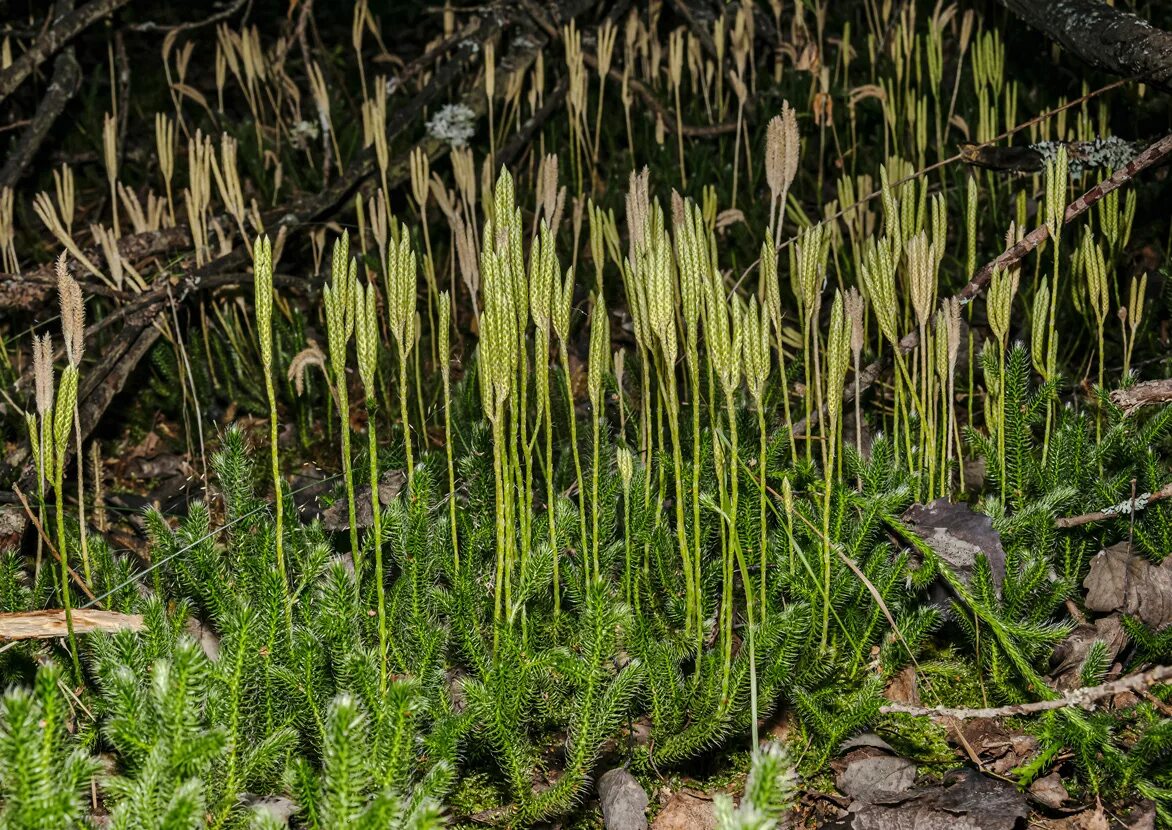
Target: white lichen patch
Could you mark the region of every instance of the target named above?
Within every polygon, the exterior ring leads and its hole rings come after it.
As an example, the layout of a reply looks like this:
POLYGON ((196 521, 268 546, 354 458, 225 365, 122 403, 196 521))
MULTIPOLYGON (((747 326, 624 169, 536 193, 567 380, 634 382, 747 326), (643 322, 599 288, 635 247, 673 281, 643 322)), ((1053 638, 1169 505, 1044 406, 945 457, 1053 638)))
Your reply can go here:
POLYGON ((1139 495, 1134 499, 1128 499, 1118 504, 1103 509, 1101 512, 1107 515, 1127 515, 1135 512, 1139 512, 1145 509, 1152 493, 1144 493, 1139 495))
MULTIPOLYGON (((1106 169, 1117 170, 1131 161, 1138 154, 1135 144, 1113 135, 1089 141, 1066 144, 1069 155, 1069 175, 1076 176, 1089 169, 1106 169)), ((1046 162, 1053 159, 1064 142, 1048 141, 1031 145, 1031 149, 1037 151, 1046 162)))
POLYGON ((430 136, 446 143, 455 148, 463 148, 474 134, 476 114, 468 107, 461 104, 448 104, 437 111, 427 123, 427 131, 430 136))

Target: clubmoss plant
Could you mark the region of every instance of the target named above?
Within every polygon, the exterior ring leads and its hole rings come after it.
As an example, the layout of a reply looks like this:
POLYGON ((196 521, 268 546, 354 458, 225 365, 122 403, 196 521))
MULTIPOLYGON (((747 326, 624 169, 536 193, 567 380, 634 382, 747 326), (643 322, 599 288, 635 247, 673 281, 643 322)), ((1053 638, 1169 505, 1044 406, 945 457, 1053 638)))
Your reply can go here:
POLYGON ((348 380, 346 372, 348 345, 355 328, 355 304, 352 296, 357 285, 356 264, 349 255, 349 233, 343 233, 334 243, 331 262, 331 281, 323 289, 327 328, 327 341, 333 388, 338 410, 342 463, 347 505, 350 542, 356 570, 361 573, 362 555, 358 537, 352 467, 348 380))
POLYGON ((370 540, 374 558, 374 572, 377 600, 379 643, 380 692, 385 693, 387 686, 387 655, 388 641, 382 547, 382 508, 380 496, 378 449, 375 424, 376 380, 379 346, 376 291, 373 283, 368 283, 365 289, 361 283, 355 281, 352 287, 352 301, 354 305, 355 330, 359 372, 364 388, 367 413, 370 497, 372 516, 370 540))
POLYGON ((284 553, 284 533, 283 512, 284 502, 278 440, 278 419, 276 395, 272 379, 273 348, 272 313, 273 285, 273 261, 271 240, 265 235, 255 239, 253 251, 254 275, 254 294, 257 328, 266 393, 269 405, 271 474, 274 492, 276 565, 282 588, 289 596, 284 605, 287 627, 292 637, 292 602, 284 553))
POLYGON ((414 469, 408 401, 409 395, 407 369, 410 353, 415 344, 416 258, 407 234, 403 232, 397 245, 392 246, 388 256, 386 276, 388 327, 395 341, 398 360, 398 368, 400 415, 403 429, 407 479, 409 492, 413 491, 414 469))
POLYGON ((570 370, 568 343, 570 323, 570 313, 573 301, 574 275, 572 266, 566 272, 560 287, 555 279, 553 285, 552 322, 554 331, 558 339, 559 354, 567 399, 571 450, 574 464, 579 506, 579 543, 580 555, 586 557, 588 549, 587 542, 584 484, 577 438, 576 412, 572 376, 570 370))
POLYGON ((76 637, 73 626, 70 580, 70 570, 68 562, 69 542, 66 529, 64 495, 64 477, 69 441, 72 436, 74 409, 77 399, 79 373, 77 367, 71 364, 63 369, 57 388, 52 414, 53 456, 52 464, 53 476, 53 487, 56 499, 56 520, 58 555, 60 563, 60 588, 70 642, 70 650, 74 668, 75 682, 82 683, 82 674, 76 637))
POLYGON ((544 467, 549 541, 552 558, 552 586, 555 618, 560 614, 561 599, 560 578, 560 545, 557 527, 557 496, 554 477, 552 404, 549 371, 549 353, 555 303, 561 304, 562 300, 559 278, 560 269, 553 239, 548 222, 543 220, 539 231, 534 240, 530 258, 530 276, 529 295, 530 311, 537 334, 534 344, 534 359, 536 402, 536 414, 535 437, 538 429, 544 432, 544 467))
POLYGON ((449 492, 448 498, 449 516, 454 571, 458 574, 460 569, 459 540, 456 499, 457 497, 454 458, 454 449, 452 445, 451 416, 451 366, 450 327, 451 301, 448 291, 440 293, 439 304, 439 312, 438 345, 443 391, 445 450, 447 464, 449 492))
POLYGON ((841 291, 836 293, 832 307, 827 338, 826 416, 827 465, 825 469, 825 489, 822 514, 823 560, 823 618, 822 647, 826 646, 829 627, 831 562, 832 544, 830 530, 833 483, 838 477, 836 463, 839 453, 842 392, 849 363, 850 333, 850 321, 846 318, 841 291))
POLYGON ((599 473, 601 462, 601 424, 605 413, 603 393, 605 376, 610 364, 610 345, 609 322, 603 297, 597 296, 591 316, 591 327, 589 347, 588 390, 592 409, 593 451, 591 494, 592 547, 593 579, 600 578, 601 569, 599 557, 599 522, 600 506, 598 493, 599 473))

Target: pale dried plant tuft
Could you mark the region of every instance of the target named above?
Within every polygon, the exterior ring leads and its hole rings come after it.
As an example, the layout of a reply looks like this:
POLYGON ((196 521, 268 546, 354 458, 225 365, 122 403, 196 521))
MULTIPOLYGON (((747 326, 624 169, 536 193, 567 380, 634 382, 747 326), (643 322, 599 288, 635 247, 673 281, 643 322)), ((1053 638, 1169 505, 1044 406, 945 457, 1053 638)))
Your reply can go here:
POLYGON ((70 273, 66 264, 66 255, 63 251, 55 263, 55 271, 59 298, 63 332, 67 359, 71 366, 78 367, 84 352, 84 335, 85 331, 84 312, 84 304, 80 286, 70 273))

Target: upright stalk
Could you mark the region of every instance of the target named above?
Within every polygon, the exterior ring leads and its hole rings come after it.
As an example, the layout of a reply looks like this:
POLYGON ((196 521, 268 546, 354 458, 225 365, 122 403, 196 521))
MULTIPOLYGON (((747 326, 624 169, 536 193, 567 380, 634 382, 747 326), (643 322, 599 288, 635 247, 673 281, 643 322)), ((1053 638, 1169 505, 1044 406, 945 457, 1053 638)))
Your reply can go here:
POLYGON ((73 621, 69 577, 68 554, 68 541, 66 533, 63 479, 66 452, 74 419, 78 381, 78 369, 70 364, 63 370, 57 396, 57 403, 52 413, 53 417, 54 450, 55 454, 53 474, 56 505, 56 521, 60 566, 60 584, 76 684, 80 684, 83 679, 73 621))
POLYGON ((576 417, 572 382, 569 365, 568 350, 564 339, 560 339, 559 346, 559 354, 565 382, 565 386, 568 404, 570 439, 575 471, 578 492, 580 547, 580 551, 583 558, 584 568, 588 578, 589 572, 589 564, 586 559, 588 554, 584 494, 584 484, 577 438, 576 417))
POLYGON ((275 548, 277 569, 286 598, 284 602, 284 608, 289 635, 292 636, 292 602, 284 557, 283 536, 283 499, 278 440, 278 421, 275 392, 272 380, 272 323, 273 266, 271 242, 268 236, 258 237, 254 245, 254 282, 256 314, 266 392, 269 406, 270 436, 270 460, 275 502, 275 548))

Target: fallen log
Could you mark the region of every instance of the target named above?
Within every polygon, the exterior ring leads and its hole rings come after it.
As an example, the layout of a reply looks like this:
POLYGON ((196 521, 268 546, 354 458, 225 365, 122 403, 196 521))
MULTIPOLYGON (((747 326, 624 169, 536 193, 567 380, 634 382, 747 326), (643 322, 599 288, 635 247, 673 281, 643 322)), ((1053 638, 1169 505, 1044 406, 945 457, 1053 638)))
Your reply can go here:
POLYGON ((62 48, 88 27, 127 4, 131 0, 91 0, 93 1, 53 22, 31 47, 0 74, 0 102, 6 98, 42 63, 62 48))
POLYGON ((998 0, 1001 4, 1030 26, 1061 45, 1072 55, 1092 66, 1117 75, 1145 82, 1167 91, 1172 91, 1172 33, 1156 28, 1143 18, 1099 0, 998 0))

